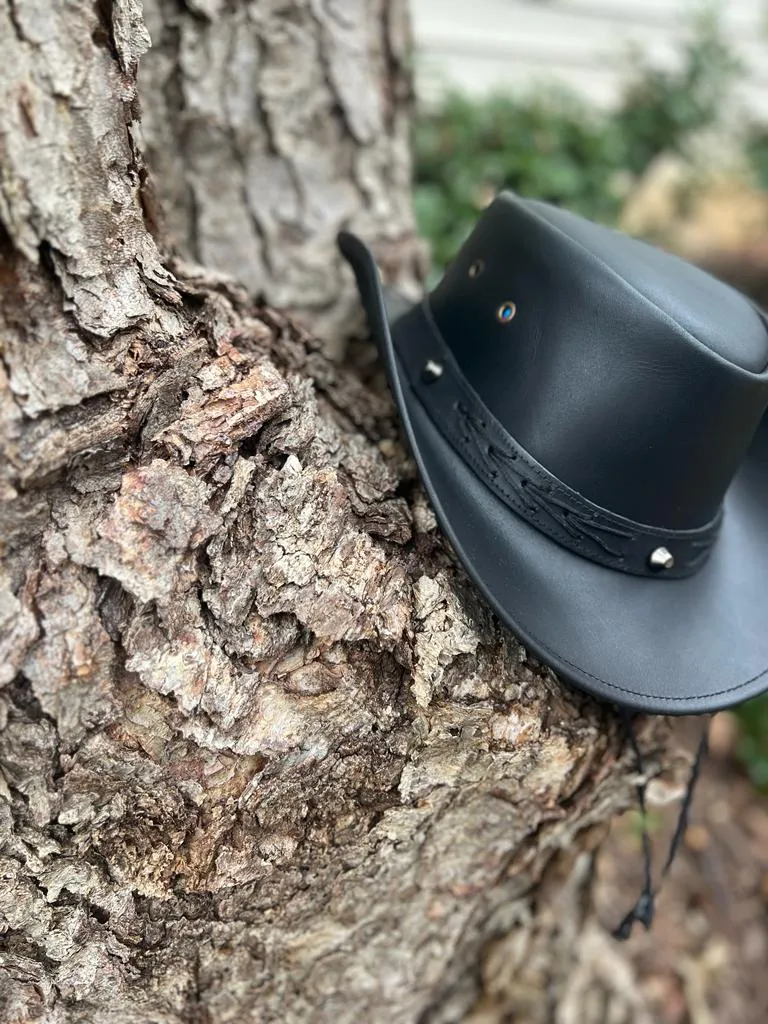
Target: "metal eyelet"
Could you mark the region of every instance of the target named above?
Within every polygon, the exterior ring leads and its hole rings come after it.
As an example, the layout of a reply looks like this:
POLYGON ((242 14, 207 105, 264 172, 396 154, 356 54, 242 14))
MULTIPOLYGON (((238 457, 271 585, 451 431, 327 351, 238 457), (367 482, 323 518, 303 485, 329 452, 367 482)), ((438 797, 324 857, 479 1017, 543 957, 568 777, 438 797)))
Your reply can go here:
POLYGON ((473 279, 478 277, 482 272, 484 268, 484 260, 478 259, 470 265, 468 273, 469 277, 473 279))
POLYGON ((509 323, 516 316, 516 305, 512 302, 504 302, 498 309, 496 315, 499 322, 503 324, 509 323))

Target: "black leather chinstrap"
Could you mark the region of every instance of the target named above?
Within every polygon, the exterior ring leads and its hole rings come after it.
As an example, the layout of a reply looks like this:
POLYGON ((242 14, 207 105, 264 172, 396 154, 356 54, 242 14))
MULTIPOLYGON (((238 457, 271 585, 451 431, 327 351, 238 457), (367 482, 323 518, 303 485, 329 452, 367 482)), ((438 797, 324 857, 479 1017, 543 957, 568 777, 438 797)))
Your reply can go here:
POLYGON ((426 302, 405 314, 400 323, 410 317, 427 318, 432 330, 394 330, 394 344, 411 387, 427 411, 435 426, 476 474, 512 511, 566 549, 607 567, 635 575, 670 579, 690 577, 703 565, 717 537, 723 510, 709 524, 691 531, 669 531, 633 521, 594 504, 543 468, 499 423, 466 380, 449 349, 442 340, 426 302), (650 565, 651 552, 662 546, 674 557, 674 566, 660 571, 650 565))

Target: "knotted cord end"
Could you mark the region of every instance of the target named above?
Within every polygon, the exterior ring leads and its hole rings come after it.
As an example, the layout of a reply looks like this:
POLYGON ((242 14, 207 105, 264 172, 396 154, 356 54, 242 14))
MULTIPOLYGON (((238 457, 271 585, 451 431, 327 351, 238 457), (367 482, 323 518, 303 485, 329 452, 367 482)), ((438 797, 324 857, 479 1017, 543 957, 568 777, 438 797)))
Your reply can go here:
POLYGON ((645 890, 638 899, 635 905, 627 914, 613 932, 613 937, 624 942, 630 937, 635 922, 641 923, 648 931, 653 923, 655 911, 655 900, 653 892, 645 890))

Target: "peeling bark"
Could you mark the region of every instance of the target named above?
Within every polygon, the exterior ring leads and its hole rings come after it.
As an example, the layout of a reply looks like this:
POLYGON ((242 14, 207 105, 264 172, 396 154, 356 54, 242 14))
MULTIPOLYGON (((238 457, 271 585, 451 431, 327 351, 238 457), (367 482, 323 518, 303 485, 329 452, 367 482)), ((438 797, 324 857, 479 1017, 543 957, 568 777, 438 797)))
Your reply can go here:
POLYGON ((415 239, 410 200, 409 124, 411 83, 407 65, 410 37, 406 0, 331 0, 261 0, 254 2, 147 0, 146 15, 154 46, 142 63, 143 137, 167 216, 168 234, 182 255, 230 273, 273 305, 295 311, 327 340, 339 336, 353 308, 333 240, 342 226, 379 240, 381 252, 400 288, 412 287, 424 257, 422 247, 415 239))
POLYGON ((285 1022, 595 1021, 607 1019, 579 1011, 585 989, 602 992, 618 1022, 645 1020, 624 961, 590 917, 591 856, 612 815, 631 799, 631 782, 610 711, 562 687, 500 627, 450 558, 399 441, 392 406, 369 372, 333 364, 314 335, 221 276, 165 255, 156 203, 140 150, 136 74, 140 57, 150 149, 171 228, 186 251, 234 269, 271 300, 329 315, 340 279, 331 239, 342 220, 378 237, 393 275, 413 276, 416 243, 408 210, 401 5, 241 4, 155 0, 147 6, 152 52, 137 0, 98 5, 7 0, 0 5, 0 417, 2 525, 0 552, 0 1020, 51 1024, 285 1022))

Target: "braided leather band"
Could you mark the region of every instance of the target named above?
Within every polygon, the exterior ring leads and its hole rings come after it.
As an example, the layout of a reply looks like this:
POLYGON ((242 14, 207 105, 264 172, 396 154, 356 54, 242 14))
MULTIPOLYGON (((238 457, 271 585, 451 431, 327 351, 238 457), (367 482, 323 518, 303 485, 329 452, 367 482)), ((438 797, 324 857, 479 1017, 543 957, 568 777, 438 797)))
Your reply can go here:
POLYGON ((641 576, 672 579, 692 576, 704 563, 718 535, 723 510, 706 526, 691 531, 669 531, 636 522, 597 506, 547 471, 502 427, 465 378, 448 348, 443 342, 426 303, 406 313, 394 330, 394 345, 410 385, 439 431, 481 480, 517 515, 568 550, 609 568, 641 576), (661 572, 650 563, 651 552, 664 547, 674 558, 674 565, 661 572), (419 319, 425 314, 432 330, 397 331, 397 327, 409 318, 419 319), (442 371, 438 374, 424 373, 429 362, 442 371))

